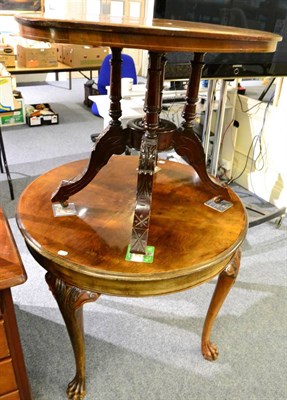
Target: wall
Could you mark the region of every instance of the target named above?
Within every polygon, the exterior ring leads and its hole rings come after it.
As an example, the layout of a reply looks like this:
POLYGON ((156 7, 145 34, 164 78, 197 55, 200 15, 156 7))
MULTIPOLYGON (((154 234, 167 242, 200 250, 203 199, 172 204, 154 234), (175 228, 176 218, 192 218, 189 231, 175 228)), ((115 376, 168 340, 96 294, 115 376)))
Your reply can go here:
MULTIPOLYGON (((91 20, 96 20, 100 14, 124 15, 127 16, 137 17, 145 15, 145 0, 64 0, 60 1, 54 0, 45 0, 45 15, 49 17, 73 19, 78 18, 87 18, 91 20)), ((18 33, 18 25, 12 15, 0 15, 0 33, 5 34, 5 41, 16 48, 18 33), (6 35, 10 33, 8 37, 6 35)), ((17 82, 49 81, 55 79, 55 74, 49 74, 17 75, 17 82)), ((123 52, 132 56, 135 62, 136 68, 138 75, 142 75, 143 51, 136 49, 123 49, 123 52)), ((64 80, 68 79, 68 73, 60 73, 59 79, 64 80)), ((73 73, 73 77, 82 77, 82 75, 78 73, 73 73)), ((96 77, 96 72, 93 76, 96 77)))
MULTIPOLYGON (((56 0, 45 0, 45 16, 52 18, 61 18, 72 19, 87 18, 92 21, 96 21, 99 16, 107 14, 115 16, 124 16, 139 17, 145 15, 145 0, 63 0, 60 2, 56 0)), ((143 51, 135 49, 123 49, 123 52, 132 56, 135 62, 136 68, 138 75, 142 75, 142 63, 143 51)))
POLYGON ((257 100, 246 96, 240 96, 241 103, 237 97, 235 112, 235 119, 239 121, 240 125, 237 132, 237 138, 235 146, 234 161, 232 174, 233 178, 239 176, 236 182, 267 201, 279 207, 287 207, 287 111, 286 107, 287 101, 287 78, 284 77, 279 100, 277 106, 261 103, 257 100))

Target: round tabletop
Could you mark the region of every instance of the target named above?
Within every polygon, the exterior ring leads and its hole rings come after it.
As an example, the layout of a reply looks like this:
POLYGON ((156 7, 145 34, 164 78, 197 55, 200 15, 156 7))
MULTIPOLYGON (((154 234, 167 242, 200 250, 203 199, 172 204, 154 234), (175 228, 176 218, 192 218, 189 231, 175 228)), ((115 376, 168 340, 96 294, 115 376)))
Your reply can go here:
POLYGON ((46 173, 35 180, 24 190, 19 201, 17 211, 17 222, 29 248, 36 259, 43 267, 69 284, 100 293, 130 296, 140 296, 169 293, 189 288, 209 280, 222 271, 244 239, 247 228, 247 219, 245 210, 239 198, 228 188, 233 206, 223 213, 204 204, 214 196, 201 182, 191 166, 160 159, 154 178, 152 206, 148 245, 155 247, 153 263, 126 261, 127 249, 131 238, 137 181, 138 158, 134 156, 113 156, 110 161, 83 190, 70 198, 76 209, 76 215, 54 217, 50 196, 61 179, 75 176, 85 168, 86 161, 78 161, 61 166, 46 173))
POLYGON ((274 52, 278 42, 282 40, 281 36, 273 33, 228 26, 172 20, 156 19, 151 20, 135 18, 102 16, 97 21, 84 20, 47 18, 43 15, 38 14, 28 15, 24 14, 14 16, 20 27, 20 35, 26 38, 36 40, 99 46, 106 46, 124 48, 133 48, 164 52, 174 51, 197 52, 245 53, 254 52, 274 52))

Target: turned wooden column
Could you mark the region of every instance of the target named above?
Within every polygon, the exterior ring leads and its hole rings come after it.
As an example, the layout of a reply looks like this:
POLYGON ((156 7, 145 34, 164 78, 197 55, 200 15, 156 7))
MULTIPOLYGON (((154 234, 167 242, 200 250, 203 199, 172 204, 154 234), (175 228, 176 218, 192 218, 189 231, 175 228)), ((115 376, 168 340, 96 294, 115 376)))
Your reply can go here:
POLYGON ((193 125, 196 115, 196 106, 198 102, 198 97, 201 75, 204 64, 204 53, 194 53, 194 61, 191 61, 190 77, 186 94, 186 103, 182 115, 185 121, 181 125, 177 131, 173 136, 174 141, 173 143, 176 153, 183 157, 184 160, 193 167, 198 174, 203 183, 210 188, 214 194, 219 199, 223 198, 228 199, 230 198, 226 187, 222 184, 211 179, 207 173, 204 150, 200 141, 193 129, 193 125))
POLYGON ((111 59, 111 77, 110 100, 110 106, 109 115, 112 117, 108 127, 98 137, 91 153, 87 167, 78 175, 69 179, 62 181, 55 192, 52 195, 51 202, 60 202, 63 206, 67 206, 69 197, 80 191, 89 184, 102 168, 106 165, 113 154, 122 154, 125 150, 127 143, 128 137, 121 124, 120 118, 122 114, 120 101, 121 99, 121 67, 122 61, 121 56, 122 48, 111 47, 112 54, 111 59))

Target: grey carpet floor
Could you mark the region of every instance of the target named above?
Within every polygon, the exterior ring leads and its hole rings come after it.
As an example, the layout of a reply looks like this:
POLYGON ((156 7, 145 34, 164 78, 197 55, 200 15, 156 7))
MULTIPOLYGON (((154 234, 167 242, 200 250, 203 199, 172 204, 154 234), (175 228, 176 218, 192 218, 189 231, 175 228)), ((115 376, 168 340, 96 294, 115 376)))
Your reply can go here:
MULTIPOLYGON (((204 319, 214 287, 214 281, 188 291, 166 296, 139 299, 102 296, 96 303, 88 303, 84 308, 87 357, 87 400, 172 400, 176 399, 211 400, 283 400, 287 398, 286 374, 287 370, 287 303, 286 299, 287 273, 287 222, 283 220, 282 226, 278 229, 273 221, 249 229, 244 245, 240 272, 236 282, 221 310, 215 324, 212 338, 218 344, 220 355, 217 362, 205 362, 200 353, 200 337, 204 319)), ((27 283, 13 289, 17 318, 34 400, 64 400, 67 383, 74 377, 74 361, 71 346, 61 315, 44 279, 45 272, 31 257, 17 228, 14 216, 16 201, 11 202, 5 176, 1 175, 0 189, 1 203, 8 217, 28 275, 27 283)), ((50 85, 46 85, 21 88, 26 102, 51 102, 52 107, 60 114, 60 124, 56 126, 35 128, 21 127, 4 129, 4 137, 7 155, 11 169, 17 198, 28 183, 41 173, 55 166, 74 159, 86 158, 91 148, 90 134, 101 129, 101 120, 93 116, 83 105, 83 82, 74 80, 72 91, 50 85)))

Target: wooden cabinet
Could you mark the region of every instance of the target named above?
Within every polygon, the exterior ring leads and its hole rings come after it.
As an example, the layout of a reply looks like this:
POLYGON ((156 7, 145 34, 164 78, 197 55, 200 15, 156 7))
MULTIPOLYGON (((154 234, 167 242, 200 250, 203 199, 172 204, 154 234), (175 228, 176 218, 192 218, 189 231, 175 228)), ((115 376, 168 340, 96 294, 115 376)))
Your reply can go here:
POLYGON ((0 245, 0 372, 0 400, 30 400, 32 399, 23 356, 14 308, 11 292, 11 288, 26 281, 26 274, 8 224, 6 219, 2 210, 0 208, 0 236, 1 240, 0 245))

